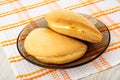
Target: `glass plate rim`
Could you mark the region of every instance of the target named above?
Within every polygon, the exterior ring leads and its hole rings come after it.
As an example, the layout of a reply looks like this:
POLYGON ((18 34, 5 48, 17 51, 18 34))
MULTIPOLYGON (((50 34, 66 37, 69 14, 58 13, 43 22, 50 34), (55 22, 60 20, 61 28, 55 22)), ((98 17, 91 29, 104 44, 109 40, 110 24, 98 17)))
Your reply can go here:
MULTIPOLYGON (((108 41, 107 45, 106 46, 103 50, 103 51, 93 58, 83 63, 72 66, 68 67, 70 66, 64 67, 50 67, 42 65, 41 65, 30 60, 25 57, 21 52, 18 46, 18 42, 20 41, 18 41, 21 34, 26 27, 26 26, 30 25, 29 24, 24 27, 20 32, 17 38, 17 48, 20 55, 26 60, 31 63, 40 67, 43 67, 51 69, 64 69, 68 68, 66 69, 71 68, 81 66, 86 64, 96 59, 101 55, 102 55, 104 51, 108 48, 109 44, 110 44, 111 36, 110 32, 108 28, 104 23, 97 19, 99 21, 104 24, 107 29, 109 38, 108 41)), ((86 13, 85 15, 87 15, 86 13)), ((89 14, 88 16, 90 16, 89 14)), ((83 14, 83 13, 82 12, 82 14, 83 14)), ((92 17, 92 16, 91 15, 91 17, 92 17)), ((93 16, 93 18, 94 18, 94 17, 93 16)), ((95 17, 95 19, 96 19, 96 18, 95 17)), ((38 19, 37 18, 37 20, 38 20, 38 19)))

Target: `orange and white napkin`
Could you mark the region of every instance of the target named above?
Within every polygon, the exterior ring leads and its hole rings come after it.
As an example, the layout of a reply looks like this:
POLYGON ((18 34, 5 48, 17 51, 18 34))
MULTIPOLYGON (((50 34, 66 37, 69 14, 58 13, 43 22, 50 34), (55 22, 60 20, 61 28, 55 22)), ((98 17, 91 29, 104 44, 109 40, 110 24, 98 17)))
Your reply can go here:
POLYGON ((0 42, 9 61, 10 62, 14 72, 17 80, 76 80, 80 78, 85 77, 91 74, 103 71, 104 70, 112 67, 120 63, 120 3, 116 0, 3 0, 5 1, 0 1, 0 42), (35 20, 40 18, 44 14, 56 9, 58 8, 65 8, 73 11, 76 12, 87 14, 97 18, 98 19, 105 23, 110 31, 111 35, 111 41, 109 46, 107 49, 100 57, 93 61, 85 65, 73 68, 67 69, 49 69, 41 67, 39 67, 30 63, 21 57, 17 49, 16 44, 16 40, 20 32, 26 25, 35 20))

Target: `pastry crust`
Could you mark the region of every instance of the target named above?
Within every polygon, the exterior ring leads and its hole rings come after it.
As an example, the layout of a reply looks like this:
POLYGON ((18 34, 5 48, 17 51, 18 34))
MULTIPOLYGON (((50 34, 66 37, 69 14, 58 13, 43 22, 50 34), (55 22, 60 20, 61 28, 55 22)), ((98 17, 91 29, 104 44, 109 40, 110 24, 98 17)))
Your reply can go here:
POLYGON ((103 37, 102 36, 101 32, 96 28, 94 24, 93 24, 87 19, 81 15, 73 12, 69 10, 63 9, 58 9, 60 10, 56 10, 49 13, 45 15, 45 17, 47 21, 50 28, 59 33, 69 36, 73 37, 87 41, 95 43, 101 42, 103 37))
POLYGON ((87 45, 86 45, 78 40, 62 35, 58 33, 47 28, 39 28, 35 29, 29 33, 24 42, 24 47, 27 53, 33 56, 37 59, 42 62, 49 63, 58 64, 62 64, 70 62, 75 60, 83 56, 87 50, 87 45))

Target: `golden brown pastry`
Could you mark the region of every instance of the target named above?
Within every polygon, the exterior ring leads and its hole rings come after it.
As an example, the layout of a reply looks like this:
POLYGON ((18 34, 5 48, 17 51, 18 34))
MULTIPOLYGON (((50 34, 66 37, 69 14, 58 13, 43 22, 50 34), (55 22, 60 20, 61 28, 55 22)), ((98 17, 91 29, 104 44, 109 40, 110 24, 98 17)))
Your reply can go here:
POLYGON ((87 19, 81 15, 73 12, 69 10, 63 9, 58 9, 60 10, 56 10, 49 13, 45 15, 47 21, 50 28, 59 33, 69 36, 73 37, 87 41, 95 43, 101 42, 102 40, 102 35, 98 29, 96 28, 94 24, 93 24, 87 19))
POLYGON ((33 56, 39 60, 40 61, 45 63, 62 64, 70 62, 75 60, 83 56, 85 53, 87 49, 87 45, 86 45, 78 40, 62 35, 58 33, 47 28, 39 28, 35 29, 29 33, 24 42, 24 47, 27 53, 33 56))

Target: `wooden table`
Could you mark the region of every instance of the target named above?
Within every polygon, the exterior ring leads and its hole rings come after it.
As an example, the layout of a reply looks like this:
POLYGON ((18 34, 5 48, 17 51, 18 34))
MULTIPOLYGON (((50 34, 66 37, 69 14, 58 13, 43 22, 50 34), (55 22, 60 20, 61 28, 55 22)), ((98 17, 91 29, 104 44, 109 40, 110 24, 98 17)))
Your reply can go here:
MULTIPOLYGON (((80 79, 77 80, 120 80, 120 64, 112 68, 102 72, 87 76, 87 77, 80 79)), ((10 65, 6 57, 6 56, 3 51, 1 47, 0 48, 0 80, 15 80, 15 77, 13 73, 10 65)))

